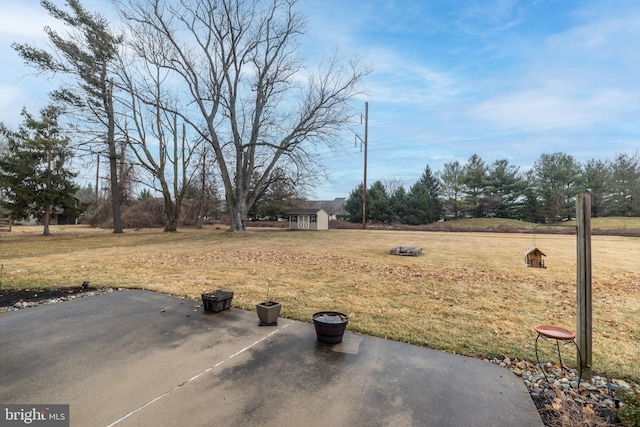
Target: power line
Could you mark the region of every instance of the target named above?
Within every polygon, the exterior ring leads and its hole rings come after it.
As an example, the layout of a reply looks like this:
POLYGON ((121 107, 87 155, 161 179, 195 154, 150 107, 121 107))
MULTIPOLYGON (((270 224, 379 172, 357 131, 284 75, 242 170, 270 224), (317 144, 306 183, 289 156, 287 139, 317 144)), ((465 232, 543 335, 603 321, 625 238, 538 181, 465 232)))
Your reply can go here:
MULTIPOLYGON (((615 117, 624 115, 639 114, 640 111, 594 116, 576 119, 545 123, 530 126, 495 129, 482 132, 474 132, 425 138, 402 139, 402 141, 395 143, 394 149, 411 148, 421 148, 462 143, 466 143, 491 139, 499 139, 551 132, 564 132, 573 129, 621 123, 620 121, 599 123, 593 123, 577 126, 552 129, 532 130, 538 128, 599 118, 615 117), (514 131, 508 134, 496 135, 492 133, 505 132, 514 131), (521 130, 532 129, 531 131, 523 131, 521 130), (415 143, 420 145, 409 145, 415 143)), ((335 157, 338 153, 335 150, 317 151, 320 160, 327 160, 335 157)), ((373 152, 378 152, 378 148, 382 147, 386 148, 386 142, 378 142, 374 141, 369 143, 373 152)), ((342 151, 348 154, 356 154, 351 147, 342 151)))

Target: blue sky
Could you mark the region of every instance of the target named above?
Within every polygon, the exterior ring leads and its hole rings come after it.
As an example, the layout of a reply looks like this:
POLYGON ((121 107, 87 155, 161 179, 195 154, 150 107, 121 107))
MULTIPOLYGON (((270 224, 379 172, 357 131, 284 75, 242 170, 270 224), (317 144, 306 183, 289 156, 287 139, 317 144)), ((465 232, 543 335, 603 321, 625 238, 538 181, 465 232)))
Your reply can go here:
MULTIPOLYGON (((299 5, 308 19, 307 32, 301 40, 302 53, 313 63, 322 55, 337 49, 344 55, 360 54, 373 70, 365 81, 366 94, 354 102, 354 114, 364 113, 364 103, 369 102, 368 185, 377 180, 401 180, 407 188, 418 179, 427 164, 437 173, 445 164, 456 160, 464 164, 474 152, 488 163, 504 158, 526 171, 542 153, 564 152, 583 162, 593 158, 610 161, 619 153, 635 154, 640 146, 640 2, 621 0, 610 1, 570 0, 420 0, 301 0, 299 5)), ((4 67, 0 75, 0 121, 17 126, 22 105, 34 112, 46 104, 51 84, 32 75, 9 46, 12 41, 37 40, 48 18, 36 0, 0 0, 0 59, 4 67)), ((363 179, 363 153, 354 144, 354 133, 347 130, 341 150, 320 149, 320 155, 326 164, 329 180, 318 185, 313 198, 325 199, 347 196, 363 179)), ((109 11, 107 0, 85 0, 87 9, 109 11)), ((365 131, 357 120, 352 128, 363 138, 365 131)))

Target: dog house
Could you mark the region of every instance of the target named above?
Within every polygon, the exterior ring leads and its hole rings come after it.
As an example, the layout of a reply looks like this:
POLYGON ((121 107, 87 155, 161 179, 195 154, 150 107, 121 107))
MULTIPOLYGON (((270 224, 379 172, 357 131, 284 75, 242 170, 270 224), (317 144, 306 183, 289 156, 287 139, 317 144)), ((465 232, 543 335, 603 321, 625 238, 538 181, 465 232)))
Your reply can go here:
POLYGON ((536 247, 530 247, 524 252, 525 256, 524 262, 528 267, 541 268, 545 268, 543 257, 547 257, 541 250, 536 247))

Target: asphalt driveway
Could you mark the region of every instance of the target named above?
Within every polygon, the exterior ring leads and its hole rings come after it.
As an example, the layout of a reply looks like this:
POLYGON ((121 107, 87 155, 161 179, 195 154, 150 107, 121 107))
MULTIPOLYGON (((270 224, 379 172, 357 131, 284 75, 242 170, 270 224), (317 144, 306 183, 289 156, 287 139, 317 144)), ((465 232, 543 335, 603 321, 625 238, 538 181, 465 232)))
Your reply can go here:
POLYGON ((342 344, 330 345, 317 343, 313 324, 281 319, 277 327, 259 327, 256 313, 233 309, 213 314, 205 313, 198 302, 146 291, 128 290, 0 314, 0 404, 70 404, 70 426, 306 426, 320 424, 341 426, 543 426, 523 381, 506 369, 483 361, 392 341, 347 332, 342 344))

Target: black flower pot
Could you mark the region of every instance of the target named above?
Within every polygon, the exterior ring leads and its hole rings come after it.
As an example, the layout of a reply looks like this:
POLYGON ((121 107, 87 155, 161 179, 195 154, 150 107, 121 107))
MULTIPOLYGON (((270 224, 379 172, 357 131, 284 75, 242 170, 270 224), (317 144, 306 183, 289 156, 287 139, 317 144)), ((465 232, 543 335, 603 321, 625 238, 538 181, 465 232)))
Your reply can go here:
POLYGON ((343 337, 349 318, 347 314, 335 311, 322 311, 316 313, 312 316, 317 336, 317 341, 324 343, 334 344, 342 342, 343 337))
POLYGON ((208 312, 218 312, 223 310, 230 309, 231 303, 234 293, 220 290, 216 290, 209 293, 201 293, 204 310, 208 312))

